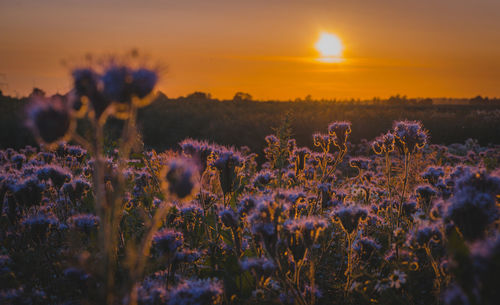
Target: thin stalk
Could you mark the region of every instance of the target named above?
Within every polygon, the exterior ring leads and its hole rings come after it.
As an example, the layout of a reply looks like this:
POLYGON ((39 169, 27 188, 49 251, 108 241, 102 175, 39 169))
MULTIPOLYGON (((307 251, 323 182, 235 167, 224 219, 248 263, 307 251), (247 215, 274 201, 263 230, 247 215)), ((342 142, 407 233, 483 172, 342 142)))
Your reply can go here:
POLYGON ((387 185, 388 199, 389 205, 387 208, 387 212, 386 219, 390 222, 388 222, 391 226, 391 230, 388 235, 388 240, 389 248, 392 244, 392 231, 394 230, 393 213, 391 188, 391 163, 390 159, 389 152, 385 152, 386 173, 387 185))
POLYGON ((392 196, 391 191, 391 187, 390 183, 391 177, 391 164, 390 159, 389 152, 386 152, 385 155, 386 170, 387 182, 388 200, 390 201, 392 196))
POLYGON ((350 287, 351 276, 352 268, 352 240, 351 234, 347 233, 348 249, 348 263, 346 273, 346 279, 345 294, 347 295, 349 287, 350 287))
MULTIPOLYGON (((321 181, 321 182, 325 182, 334 172, 339 163, 342 161, 344 156, 347 151, 347 149, 344 149, 339 152, 339 156, 338 157, 332 165, 331 169, 324 175, 321 181)), ((325 169, 326 171, 326 167, 325 165, 325 169)))
POLYGON ((402 205, 404 201, 408 181, 410 162, 411 158, 411 154, 408 152, 405 156, 404 163, 405 173, 404 178, 403 189, 401 194, 400 199, 398 210, 398 216, 397 223, 398 227, 399 227, 401 219, 402 209, 402 205))
POLYGON ((102 271, 104 272, 105 288, 104 292, 107 305, 113 303, 114 297, 113 293, 114 289, 114 265, 109 242, 110 226, 108 219, 108 206, 106 200, 106 194, 104 178, 104 165, 103 130, 103 126, 97 121, 95 125, 96 131, 96 137, 94 145, 94 158, 95 158, 93 182, 96 194, 96 203, 97 211, 101 221, 99 236, 100 249, 103 250, 103 267, 102 271))
POLYGON ((290 283, 290 279, 288 278, 281 265, 278 259, 275 259, 272 255, 271 258, 278 268, 279 278, 289 289, 295 295, 296 299, 300 305, 307 305, 307 303, 300 292, 296 287, 290 283))
MULTIPOLYGON (((145 238, 143 240, 139 251, 139 255, 137 259, 136 264, 131 271, 132 282, 135 283, 141 277, 145 267, 145 265, 150 254, 152 241, 154 235, 157 231, 166 215, 167 214, 169 205, 163 203, 158 209, 155 213, 151 222, 150 227, 147 233, 145 238)), ((129 305, 133 305, 137 303, 137 286, 136 284, 131 292, 129 305)))
POLYGON ((309 274, 309 278, 311 289, 311 300, 310 304, 313 305, 314 305, 316 300, 315 297, 315 290, 314 292, 315 286, 315 265, 313 260, 312 259, 310 263, 309 274))
POLYGON ((436 285, 438 289, 440 289, 441 275, 437 263, 432 255, 432 254, 429 247, 426 245, 425 244, 424 248, 431 262, 431 264, 436 276, 436 285))

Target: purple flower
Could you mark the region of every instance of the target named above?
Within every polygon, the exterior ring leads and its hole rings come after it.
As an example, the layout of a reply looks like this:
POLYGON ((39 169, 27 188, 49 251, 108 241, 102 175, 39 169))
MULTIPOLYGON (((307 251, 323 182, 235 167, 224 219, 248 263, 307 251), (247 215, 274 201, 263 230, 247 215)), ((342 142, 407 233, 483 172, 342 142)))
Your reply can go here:
MULTIPOLYGON (((471 248, 471 253, 472 269, 469 265, 459 265, 458 268, 467 268, 473 276, 474 289, 477 293, 476 303, 487 304, 496 304, 500 296, 500 292, 498 289, 498 276, 500 272, 500 235, 497 231, 495 236, 486 239, 475 243, 471 248)), ((460 279, 464 286, 467 282, 463 281, 471 279, 460 279)), ((469 261, 463 261, 463 263, 467 264, 469 261)))
POLYGON ((421 175, 421 177, 434 186, 438 183, 439 178, 444 176, 444 171, 442 167, 436 167, 430 166, 426 168, 426 169, 421 175))
POLYGON ((329 145, 331 141, 331 139, 329 135, 328 134, 316 133, 314 134, 313 135, 313 140, 314 146, 319 147, 326 151, 329 151, 329 145))
POLYGON ((499 212, 496 206, 496 198, 500 191, 500 178, 496 176, 487 174, 486 172, 477 170, 470 170, 457 180, 453 197, 449 200, 449 204, 444 218, 453 222, 467 240, 474 240, 483 236, 487 227, 500 217, 499 212))
POLYGON ((219 213, 219 217, 220 217, 222 223, 227 227, 234 229, 238 227, 239 221, 238 215, 237 215, 230 207, 223 210, 219 213))
POLYGON ((398 289, 403 285, 406 283, 406 275, 405 273, 398 270, 394 270, 394 271, 390 276, 389 278, 390 286, 391 287, 398 289))
POLYGON ((48 233, 50 229, 59 226, 59 221, 55 215, 48 213, 50 214, 40 214, 29 216, 22 221, 22 224, 26 230, 28 230, 32 235, 41 239, 48 233))
POLYGON ((11 159, 12 162, 15 163, 18 169, 21 169, 22 165, 26 162, 27 159, 25 155, 21 154, 13 154, 10 159, 11 159))
POLYGON ((197 169, 195 165, 189 160, 184 158, 177 158, 169 161, 167 165, 165 174, 163 175, 165 180, 164 181, 166 185, 166 190, 171 194, 175 196, 180 199, 183 199, 191 195, 195 189, 197 185, 196 179, 197 169))
POLYGON ((274 178, 274 176, 272 172, 268 170, 263 170, 258 173, 255 176, 253 180, 253 184, 254 186, 260 188, 258 189, 263 189, 263 187, 269 184, 274 178))
POLYGON ((339 122, 334 122, 330 124, 329 123, 328 129, 329 135, 331 138, 335 146, 336 146, 340 149, 343 150, 347 149, 346 144, 348 135, 351 133, 351 122, 343 121, 339 122))
POLYGON ((81 147, 79 146, 70 145, 66 145, 65 148, 65 149, 69 155, 78 158, 80 158, 87 154, 87 151, 81 147))
POLYGON ((169 228, 164 228, 154 234, 152 242, 156 254, 170 256, 175 254, 183 244, 184 240, 182 233, 169 228))
POLYGON ((27 207, 40 204, 46 186, 42 183, 35 177, 28 177, 24 179, 19 181, 12 181, 9 185, 10 190, 12 191, 17 201, 22 205, 27 207))
POLYGON ((375 139, 372 143, 372 147, 373 151, 377 154, 388 153, 393 151, 395 146, 395 139, 393 134, 389 132, 387 132, 387 133, 380 136, 375 139))
POLYGON ((174 260, 175 263, 192 263, 200 259, 203 253, 199 251, 195 250, 186 249, 182 249, 181 251, 176 252, 174 260))
POLYGON ((142 283, 138 290, 137 295, 137 303, 140 305, 150 305, 167 304, 168 299, 169 295, 164 279, 146 278, 142 283))
POLYGON ((328 208, 336 204, 333 199, 334 191, 333 191, 331 183, 323 183, 318 185, 318 189, 320 194, 321 200, 321 206, 324 208, 328 208))
POLYGON ((47 165, 36 171, 37 177, 42 181, 46 181, 50 180, 55 188, 58 189, 66 182, 71 180, 72 175, 69 171, 57 165, 47 165))
POLYGON ((293 151, 290 157, 290 161, 294 164, 296 172, 296 176, 300 172, 304 170, 307 159, 311 154, 311 151, 307 148, 303 147, 305 148, 298 148, 293 151))
POLYGON ((78 112, 83 112, 85 109, 85 100, 91 104, 93 113, 98 119, 111 103, 111 100, 105 97, 100 89, 102 83, 100 79, 100 75, 90 68, 82 68, 80 69, 76 69, 72 72, 74 89, 76 94, 76 96, 73 102, 73 109, 78 112))
POLYGON ((424 247, 429 245, 429 242, 437 242, 442 239, 442 235, 438 227, 431 225, 422 225, 410 234, 409 234, 407 242, 408 244, 414 247, 424 247))
POLYGON ((275 194, 275 198, 278 199, 284 200, 288 203, 292 205, 296 205, 302 202, 307 198, 306 194, 301 190, 303 189, 294 188, 296 189, 287 189, 279 190, 279 192, 275 194))
POLYGON ((82 178, 74 178, 69 182, 65 183, 62 187, 63 192, 69 196, 71 200, 81 200, 84 195, 89 191, 91 186, 89 182, 82 178))
POLYGON ((293 248, 293 243, 298 240, 307 248, 312 247, 318 238, 320 233, 327 228, 328 224, 326 220, 322 218, 315 216, 311 216, 307 217, 303 217, 298 219, 291 220, 287 220, 284 224, 285 232, 291 237, 287 239, 290 248, 293 248))
POLYGON ((98 89, 99 75, 93 70, 89 68, 84 68, 80 69, 76 69, 72 72, 74 88, 76 92, 79 96, 93 97, 97 93, 98 89))
POLYGON ((204 280, 187 280, 173 288, 170 292, 168 303, 168 305, 210 305, 218 303, 221 299, 223 291, 222 286, 218 281, 206 279, 204 280))
POLYGON ((266 143, 270 146, 271 146, 279 145, 279 140, 275 135, 271 134, 272 135, 267 135, 265 138, 266 143))
POLYGON ((190 202, 192 203, 181 205, 179 208, 180 211, 183 217, 196 216, 203 215, 203 210, 201 206, 195 201, 190 202))
POLYGON ((200 164, 199 163, 202 174, 206 170, 208 163, 209 159, 216 150, 216 148, 214 145, 210 145, 207 141, 200 141, 192 139, 186 139, 180 143, 183 153, 197 160, 200 164))
POLYGON ((65 269, 63 273, 66 279, 67 279, 80 286, 78 287, 80 288, 84 288, 81 286, 84 286, 86 281, 90 278, 90 275, 84 271, 80 269, 72 267, 65 269))
POLYGON ((368 215, 368 211, 366 209, 356 205, 350 205, 348 206, 339 208, 333 212, 333 216, 340 222, 345 232, 350 234, 356 230, 358 226, 361 221, 366 219, 368 215))
POLYGON ((414 201, 406 201, 402 203, 402 211, 405 216, 410 216, 415 213, 417 212, 417 203, 414 201))
POLYGON ((396 142, 403 151, 403 153, 413 153, 415 149, 419 149, 423 147, 427 142, 428 137, 427 133, 423 128, 421 123, 416 121, 396 121, 393 126, 394 134, 396 138, 396 142))
POLYGON ((50 144, 63 140, 69 134, 74 126, 74 121, 66 101, 61 97, 48 99, 46 98, 34 98, 29 105, 27 109, 27 126, 29 127, 40 142, 50 144))
POLYGON ((218 170, 219 174, 219 179, 222 190, 225 194, 232 192, 234 188, 238 174, 239 168, 243 166, 244 159, 240 154, 232 150, 228 149, 224 149, 218 153, 217 159, 213 161, 212 165, 218 170))
POLYGON ((238 204, 238 213, 240 217, 243 217, 247 215, 255 208, 257 204, 257 200, 254 197, 250 196, 246 196, 241 199, 238 204))
POLYGON ((432 186, 424 184, 425 185, 420 185, 415 188, 415 192, 417 196, 418 201, 421 207, 427 212, 432 208, 432 198, 436 196, 437 192, 432 186))
POLYGON ((103 84, 103 92, 106 97, 110 100, 115 102, 127 104, 131 102, 132 94, 133 92, 131 71, 128 67, 124 66, 111 66, 104 74, 101 79, 103 84))
POLYGON ((133 71, 131 76, 132 78, 132 90, 133 94, 139 98, 143 98, 150 94, 154 88, 158 80, 158 76, 156 72, 148 69, 142 68, 133 71))
POLYGON ((75 215, 71 216, 68 220, 68 224, 74 229, 76 229, 88 234, 96 230, 99 224, 99 217, 96 216, 91 214, 77 214, 79 215, 75 215))
POLYGON ((355 158, 351 158, 350 161, 350 165, 359 169, 360 170, 368 170, 371 160, 367 158, 361 157, 357 157, 355 158))
POLYGON ((444 292, 443 297, 443 301, 445 305, 469 305, 471 304, 467 296, 460 287, 454 284, 453 284, 444 292))
POLYGON ((281 224, 286 215, 287 207, 281 202, 276 201, 269 197, 265 196, 258 198, 256 207, 253 209, 251 214, 247 217, 250 225, 252 234, 261 241, 266 249, 271 253, 273 253, 278 239, 278 224, 281 224))
POLYGON ((368 260, 372 255, 374 253, 380 250, 381 249, 381 245, 374 240, 373 238, 369 237, 362 237, 358 239, 357 239, 353 247, 353 248, 357 253, 361 260, 368 260))
POLYGON ((240 261, 240 266, 242 270, 247 271, 252 271, 256 276, 261 277, 268 277, 272 275, 277 268, 275 264, 269 259, 262 257, 257 258, 245 258, 240 261))

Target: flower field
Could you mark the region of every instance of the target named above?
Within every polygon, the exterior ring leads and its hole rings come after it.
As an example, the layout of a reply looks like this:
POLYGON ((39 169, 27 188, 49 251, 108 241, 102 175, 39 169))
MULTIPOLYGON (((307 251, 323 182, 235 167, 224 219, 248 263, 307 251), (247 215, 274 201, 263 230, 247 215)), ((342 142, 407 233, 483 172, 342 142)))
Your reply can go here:
POLYGON ((74 89, 67 95, 33 96, 26 112, 26 123, 41 146, 0 150, 0 285, 0 303, 5 304, 425 304, 497 304, 500 297, 500 146, 482 147, 470 139, 458 154, 456 147, 430 143, 431 133, 418 121, 395 121, 389 130, 368 142, 353 144, 349 142, 353 127, 350 121, 333 121, 322 132, 311 134, 312 147, 300 147, 293 138, 288 117, 277 123, 273 133, 265 137, 266 146, 261 157, 246 147, 237 148, 189 138, 180 142, 178 148, 161 152, 141 149, 137 127, 137 111, 153 102, 158 75, 153 69, 112 64, 99 69, 84 68, 72 71, 74 89), (105 145, 104 126, 110 118, 121 120, 122 124, 116 147, 105 145), (81 120, 90 126, 84 135, 77 131, 81 120))

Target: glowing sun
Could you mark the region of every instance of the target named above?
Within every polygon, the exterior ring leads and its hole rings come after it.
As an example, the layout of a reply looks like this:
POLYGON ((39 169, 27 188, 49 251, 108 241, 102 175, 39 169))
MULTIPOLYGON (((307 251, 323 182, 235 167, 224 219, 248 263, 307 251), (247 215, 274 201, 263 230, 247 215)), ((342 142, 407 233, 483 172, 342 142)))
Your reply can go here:
POLYGON ((318 51, 323 58, 328 59, 328 58, 333 59, 337 59, 341 58, 343 50, 343 46, 341 41, 337 35, 325 32, 321 33, 319 38, 315 45, 316 50, 318 51))

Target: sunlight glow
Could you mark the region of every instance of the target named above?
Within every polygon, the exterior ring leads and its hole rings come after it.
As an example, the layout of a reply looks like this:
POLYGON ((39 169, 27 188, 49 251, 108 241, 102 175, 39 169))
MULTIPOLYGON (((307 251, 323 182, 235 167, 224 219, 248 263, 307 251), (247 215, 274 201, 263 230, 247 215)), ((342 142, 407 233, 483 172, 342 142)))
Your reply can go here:
POLYGON ((322 32, 318 40, 315 45, 316 50, 320 53, 321 57, 319 60, 323 62, 338 62, 342 61, 343 46, 341 41, 337 35, 325 32, 322 32))

